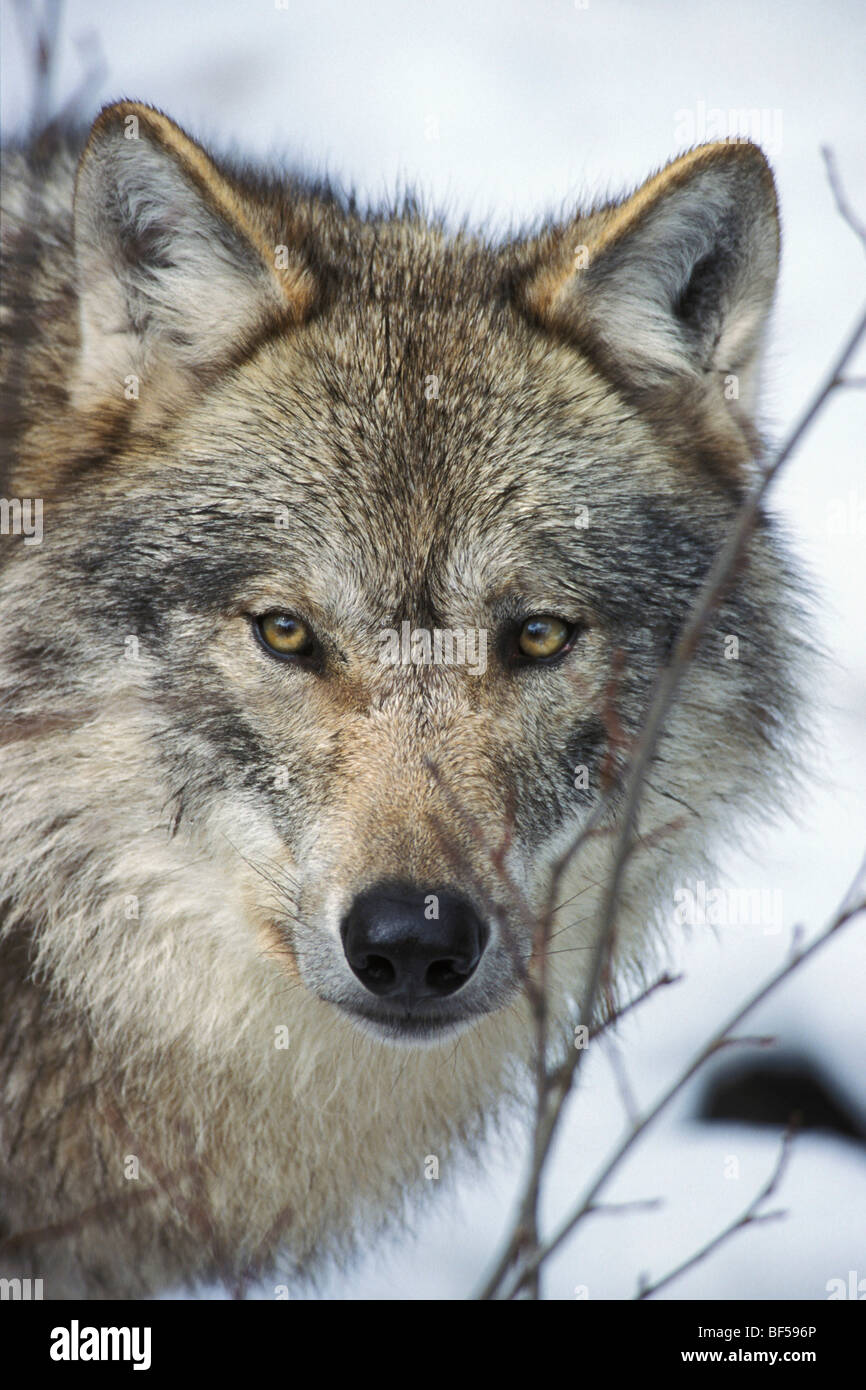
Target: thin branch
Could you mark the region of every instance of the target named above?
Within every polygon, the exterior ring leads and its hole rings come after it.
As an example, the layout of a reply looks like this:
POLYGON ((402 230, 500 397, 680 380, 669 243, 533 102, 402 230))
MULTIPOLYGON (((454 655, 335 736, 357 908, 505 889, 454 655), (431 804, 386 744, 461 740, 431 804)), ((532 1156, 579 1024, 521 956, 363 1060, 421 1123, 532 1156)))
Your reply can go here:
POLYGON ((739 1008, 713 1038, 702 1047, 689 1064, 618 1146, 582 1200, 549 1240, 529 1257, 516 1273, 504 1297, 513 1297, 537 1267, 559 1247, 593 1206, 598 1195, 648 1128, 711 1056, 715 1054, 747 1016, 806 961, 814 955, 849 922, 866 910, 866 896, 850 902, 866 869, 864 860, 840 908, 828 926, 795 958, 790 958, 739 1008))
MULTIPOLYGON (((527 1239, 528 1231, 518 1218, 514 1223, 511 1234, 492 1275, 477 1297, 482 1300, 492 1298, 527 1239)), ((683 977, 666 972, 609 1018, 588 1029, 587 1042, 594 1041, 620 1022, 627 1015, 655 994, 658 990, 679 982, 683 977)), ((543 1143, 534 1150, 529 1182, 538 1184, 557 1118, 561 1113, 562 1107, 560 1103, 550 1125, 545 1125, 543 1132, 543 1143)), ((573 1062, 567 1058, 565 1063, 549 1075, 549 1093, 556 1097, 564 1097, 568 1092, 573 1074, 573 1062)))
POLYGON ((668 986, 680 983, 684 977, 680 974, 673 975, 665 971, 661 976, 632 999, 619 1008, 613 1016, 589 1030, 589 1039, 594 1040, 603 1036, 606 1031, 614 1026, 618 1026, 625 1017, 659 990, 668 986))
POLYGON ((825 164, 828 180, 839 214, 866 247, 866 226, 853 211, 842 187, 836 164, 835 153, 827 146, 822 146, 821 151, 825 164))
POLYGON ((599 1203, 590 1208, 586 1215, 590 1216, 598 1214, 605 1215, 619 1215, 625 1213, 639 1211, 655 1211, 660 1209, 665 1205, 661 1197, 647 1199, 637 1199, 623 1202, 599 1203))
POLYGON ((785 1133, 775 1166, 765 1185, 749 1204, 743 1213, 697 1251, 654 1283, 642 1283, 636 1296, 637 1301, 648 1299, 702 1261, 738 1232, 750 1226, 776 1220, 788 1214, 782 1210, 761 1213, 761 1208, 775 1193, 779 1187, 790 1157, 792 1143, 796 1132, 796 1125, 792 1124, 785 1133))
POLYGON ((606 1037, 605 1041, 608 1058, 622 1102, 625 1114, 629 1122, 633 1126, 639 1122, 640 1111, 628 1077, 627 1071, 615 1039, 606 1037))

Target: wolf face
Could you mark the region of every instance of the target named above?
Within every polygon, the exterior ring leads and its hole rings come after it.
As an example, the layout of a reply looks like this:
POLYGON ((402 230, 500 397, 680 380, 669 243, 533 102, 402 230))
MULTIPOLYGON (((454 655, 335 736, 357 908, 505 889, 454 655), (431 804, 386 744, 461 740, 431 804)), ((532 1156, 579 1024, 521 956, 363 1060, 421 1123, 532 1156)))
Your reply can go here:
MULTIPOLYGON (((7 932, 25 932, 37 974, 110 1055, 139 1060, 179 1047, 207 1066, 251 1076, 239 1054, 289 1008, 319 1048, 361 1044, 380 1061, 396 1042, 419 1058, 462 1033, 461 1064, 474 1079, 464 1106, 494 1094, 507 1059, 527 1056, 531 1031, 523 990, 552 866, 605 796, 605 819, 563 882, 550 989, 560 1022, 580 992, 617 811, 616 783, 639 733, 655 681, 744 494, 756 448, 753 413, 760 348, 776 277, 778 238, 773 178, 753 145, 706 145, 677 160, 629 199, 499 246, 431 224, 414 207, 364 217, 332 195, 218 166, 160 112, 125 101, 102 112, 81 159, 73 196, 71 160, 59 156, 36 185, 23 164, 10 209, 35 208, 37 322, 31 329, 14 488, 45 503, 41 545, 4 538, 2 691, 8 714, 0 798, 9 846, 1 869, 7 932)), ((713 834, 767 808, 796 716, 798 608, 772 523, 762 517, 746 564, 712 620, 655 760, 639 827, 650 845, 664 826, 664 855, 638 849, 631 864, 615 941, 618 964, 640 970, 671 878, 703 853, 713 834)), ((23 258, 23 231, 10 222, 7 256, 23 258)))

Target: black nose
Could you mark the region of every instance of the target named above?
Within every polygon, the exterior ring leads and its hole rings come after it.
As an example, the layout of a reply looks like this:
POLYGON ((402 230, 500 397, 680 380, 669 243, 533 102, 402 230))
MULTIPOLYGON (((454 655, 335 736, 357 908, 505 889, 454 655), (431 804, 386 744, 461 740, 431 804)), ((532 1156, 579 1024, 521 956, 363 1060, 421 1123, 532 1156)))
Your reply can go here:
POLYGON ((448 997, 462 987, 474 973, 486 944, 487 930, 469 900, 450 890, 423 890, 397 884, 380 884, 357 896, 341 925, 344 950, 351 969, 368 991, 402 1005, 448 997))

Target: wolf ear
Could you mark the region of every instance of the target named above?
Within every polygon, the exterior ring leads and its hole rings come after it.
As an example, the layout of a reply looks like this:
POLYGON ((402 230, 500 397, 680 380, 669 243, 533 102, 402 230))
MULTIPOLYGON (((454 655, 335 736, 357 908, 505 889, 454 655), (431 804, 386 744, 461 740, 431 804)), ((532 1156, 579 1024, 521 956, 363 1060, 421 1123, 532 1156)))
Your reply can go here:
POLYGON ((218 170, 206 153, 163 114, 139 103, 120 102, 104 109, 94 124, 78 170, 74 203, 74 235, 80 309, 81 349, 74 399, 80 407, 170 393, 229 362, 274 323, 301 320, 312 302, 314 283, 301 261, 273 243, 237 188, 218 170))
POLYGON ((527 289, 527 304, 535 316, 596 348, 604 364, 637 388, 670 384, 679 377, 736 376, 739 398, 749 410, 753 402, 761 342, 776 283, 779 249, 777 205, 772 175, 763 153, 751 143, 719 143, 702 146, 674 161, 621 204, 603 207, 575 224, 572 234, 535 273, 527 289))

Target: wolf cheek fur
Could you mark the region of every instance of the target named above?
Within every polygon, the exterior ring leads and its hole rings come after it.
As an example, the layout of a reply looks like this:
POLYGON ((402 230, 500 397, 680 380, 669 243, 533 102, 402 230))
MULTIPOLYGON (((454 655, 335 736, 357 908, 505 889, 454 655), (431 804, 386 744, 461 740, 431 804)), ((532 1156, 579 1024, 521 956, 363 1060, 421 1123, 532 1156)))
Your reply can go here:
MULTIPOLYGON (((2 941, 2 1223, 10 1236, 1 1273, 44 1276, 46 1295, 130 1296, 246 1268, 303 1273, 411 1203, 432 1152, 443 1166, 480 1139, 486 1117, 524 1091, 533 1033, 520 982, 532 935, 490 858, 508 826, 508 867, 532 907, 541 903, 551 865, 599 797, 602 764, 638 734, 653 681, 743 494, 756 448, 754 413, 762 340, 777 273, 778 236, 773 177, 752 145, 706 145, 677 159, 630 197, 501 246, 446 232, 412 206, 363 216, 333 193, 217 163, 159 111, 124 101, 101 112, 76 170, 76 150, 8 152, 3 198, 8 312, 4 362, 16 381, 13 496, 44 500, 42 543, 3 535, 0 778, 2 941), (484 670, 449 662, 381 662, 380 634, 412 630, 489 634, 484 670), (611 745, 610 690, 625 743, 611 745)), ((661 853, 634 856, 616 934, 619 969, 639 975, 652 958, 653 927, 713 843, 781 800, 803 666, 797 587, 770 522, 763 517, 745 566, 710 625, 651 771, 642 828, 675 822, 661 853)), ((589 945, 610 843, 602 836, 582 854, 562 892, 558 945, 589 945)), ((587 952, 572 948, 551 957, 551 998, 564 1035, 587 952)))

